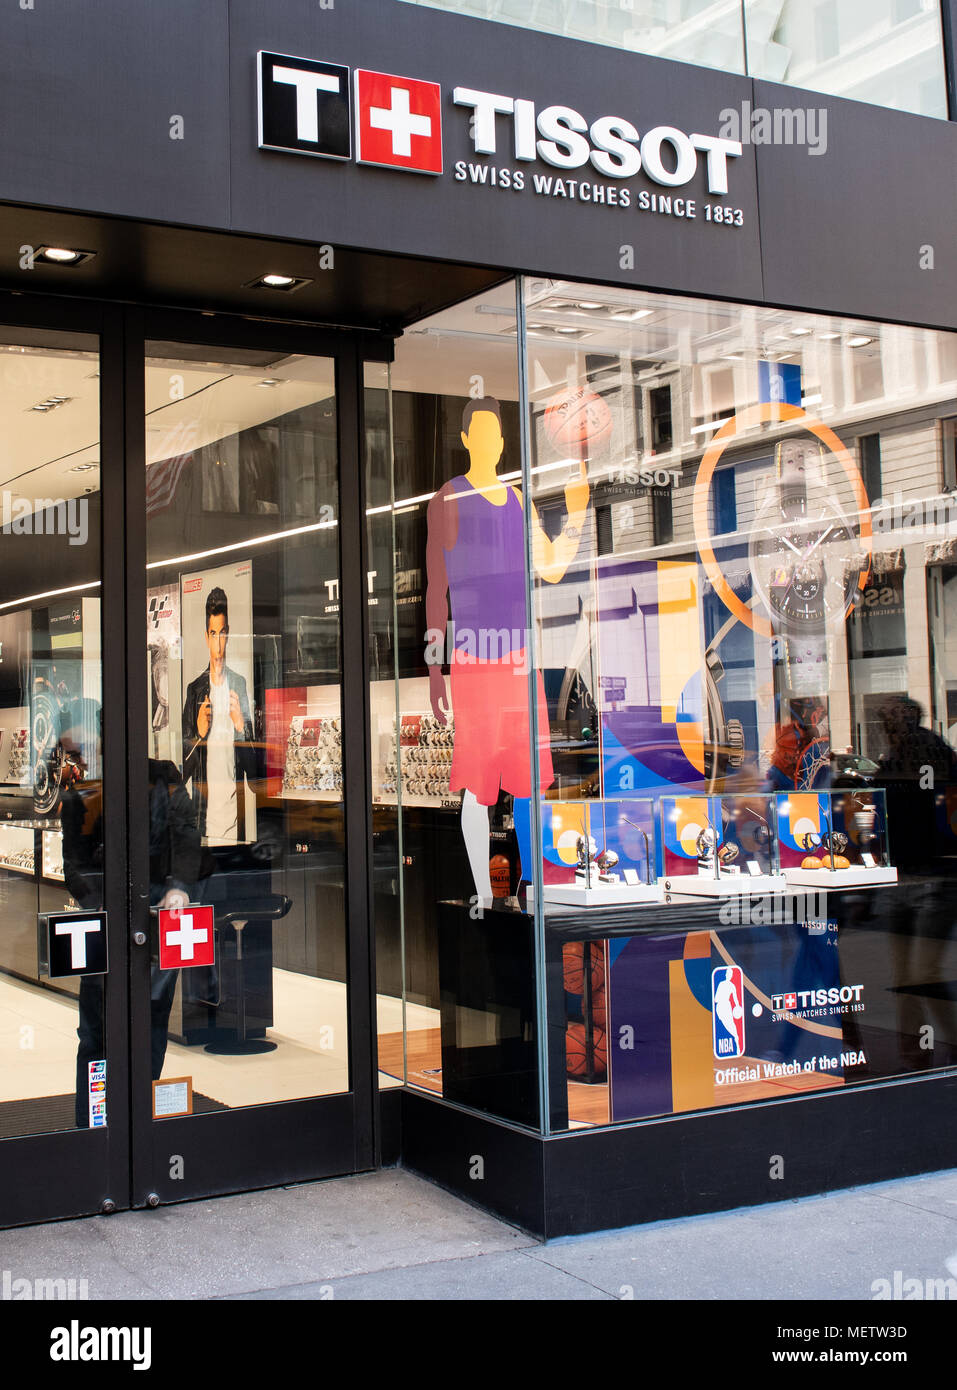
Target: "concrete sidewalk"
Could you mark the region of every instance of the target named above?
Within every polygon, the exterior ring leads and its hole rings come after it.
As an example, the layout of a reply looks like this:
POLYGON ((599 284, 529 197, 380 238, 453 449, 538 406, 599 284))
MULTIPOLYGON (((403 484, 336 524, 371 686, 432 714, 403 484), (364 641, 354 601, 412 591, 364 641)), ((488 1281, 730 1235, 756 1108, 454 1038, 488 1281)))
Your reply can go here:
POLYGON ((870 1300, 878 1280, 918 1279, 936 1297, 957 1297, 957 1170, 824 1196, 542 1243, 400 1169, 377 1173, 264 1192, 9 1231, 0 1234, 2 1270, 12 1279, 86 1279, 90 1299, 119 1299, 554 1300, 619 1299, 870 1300))

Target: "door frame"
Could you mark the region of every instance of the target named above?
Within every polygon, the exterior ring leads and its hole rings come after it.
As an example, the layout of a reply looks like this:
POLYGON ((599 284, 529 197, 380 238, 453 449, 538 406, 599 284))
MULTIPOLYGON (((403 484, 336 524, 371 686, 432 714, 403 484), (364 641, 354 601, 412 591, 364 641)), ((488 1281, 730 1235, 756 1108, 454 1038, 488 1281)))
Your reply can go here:
MULTIPOLYGON (((127 1044, 128 1007, 127 846, 123 820, 104 822, 103 871, 103 906, 108 915, 109 974, 107 978, 105 1017, 108 1090, 108 1124, 105 1128, 55 1131, 0 1140, 0 1228, 127 1207, 129 1200, 130 1144, 127 1044)), ((3 292, 0 296, 0 321, 5 329, 41 329, 54 333, 87 333, 98 338, 100 383, 99 398, 101 515, 99 554, 102 631, 116 630, 125 613, 123 554, 110 535, 104 518, 122 514, 124 502, 122 415, 116 404, 122 400, 125 372, 122 357, 122 324, 117 309, 107 304, 3 292)), ((127 800, 125 722, 104 719, 103 804, 116 807, 120 816, 127 800)), ((101 647, 101 686, 104 711, 119 710, 125 700, 124 646, 102 642, 101 647)))
POLYGON ((371 860, 372 796, 370 758, 369 665, 362 372, 364 361, 391 361, 393 340, 380 334, 172 310, 129 308, 123 311, 122 342, 125 381, 123 430, 125 462, 124 541, 127 849, 130 893, 129 934, 148 931, 148 808, 141 789, 147 784, 149 697, 146 657, 146 569, 145 349, 148 341, 176 342, 226 349, 254 348, 334 358, 339 448, 339 524, 347 973, 350 1092, 157 1121, 152 1120, 149 1032, 149 946, 130 946, 130 1203, 133 1207, 305 1181, 374 1168, 380 1157, 371 860))
POLYGON ((108 914, 110 970, 106 995, 108 1127, 52 1132, 0 1139, 0 1228, 368 1170, 380 1162, 371 846, 372 841, 366 528, 362 373, 365 362, 391 362, 394 340, 385 333, 96 301, 0 291, 0 323, 4 327, 95 334, 99 347, 102 633, 102 689, 104 716, 103 798, 110 811, 104 833, 103 905, 108 914), (145 343, 149 339, 207 345, 213 348, 259 348, 335 358, 339 436, 340 571, 346 915, 348 973, 350 1087, 349 1093, 153 1122, 149 1069, 149 948, 132 944, 133 931, 148 929, 148 812, 145 801, 149 693, 146 664, 145 343), (171 1151, 185 1156, 186 1180, 172 1183, 165 1157, 171 1151))

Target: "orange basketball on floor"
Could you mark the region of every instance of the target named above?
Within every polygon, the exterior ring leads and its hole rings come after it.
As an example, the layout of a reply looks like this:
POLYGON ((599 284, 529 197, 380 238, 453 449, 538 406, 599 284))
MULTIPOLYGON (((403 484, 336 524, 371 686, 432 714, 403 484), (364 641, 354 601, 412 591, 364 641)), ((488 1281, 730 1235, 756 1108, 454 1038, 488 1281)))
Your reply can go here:
MULTIPOLYGON (((569 1076, 576 1077, 587 1075, 586 1034, 584 1024, 571 1022, 566 1028, 566 1071, 569 1076)), ((596 1073, 603 1073, 607 1068, 607 1047, 604 1029, 596 1027, 593 1030, 593 1066, 596 1073)))
POLYGON ((577 1023, 572 1023, 567 1026, 565 1047, 566 1053, 566 1071, 569 1076, 580 1076, 585 1073, 586 1067, 585 1029, 583 1024, 577 1023))
POLYGON ((544 427, 547 438, 557 449, 573 449, 577 452, 597 451, 609 442, 612 432, 612 415, 605 400, 585 386, 559 393, 547 406, 544 415, 544 427))

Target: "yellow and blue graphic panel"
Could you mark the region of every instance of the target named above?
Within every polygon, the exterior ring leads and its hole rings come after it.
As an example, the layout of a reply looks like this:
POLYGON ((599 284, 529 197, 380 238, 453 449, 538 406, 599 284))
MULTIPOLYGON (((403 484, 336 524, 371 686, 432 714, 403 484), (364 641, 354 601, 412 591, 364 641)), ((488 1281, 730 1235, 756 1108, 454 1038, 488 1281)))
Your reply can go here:
POLYGON ((704 725, 705 709, 698 567, 695 563, 642 561, 604 567, 598 575, 597 598, 598 639, 603 676, 601 718, 602 790, 608 798, 676 787, 701 788, 705 773, 704 725))
POLYGON ((718 841, 721 836, 722 818, 719 798, 700 796, 663 796, 660 803, 662 832, 663 872, 665 877, 697 872, 705 836, 711 831, 718 841))
POLYGON ((816 920, 657 937, 609 939, 607 1001, 611 1119, 620 1121, 784 1095, 842 1084, 867 1064, 862 1038, 867 999, 864 983, 841 979, 836 921, 816 920))

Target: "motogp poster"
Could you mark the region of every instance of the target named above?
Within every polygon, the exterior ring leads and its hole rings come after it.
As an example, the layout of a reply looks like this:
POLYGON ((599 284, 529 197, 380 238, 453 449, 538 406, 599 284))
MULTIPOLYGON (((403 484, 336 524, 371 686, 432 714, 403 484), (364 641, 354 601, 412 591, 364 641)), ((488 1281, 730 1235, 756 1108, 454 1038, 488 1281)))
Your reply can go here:
POLYGON ((864 983, 842 977, 838 945, 838 925, 832 918, 652 937, 609 939, 608 1013, 610 1038, 618 1042, 608 1048, 612 1122, 784 1096, 843 1084, 867 1065, 859 1028, 866 1003, 864 983))

